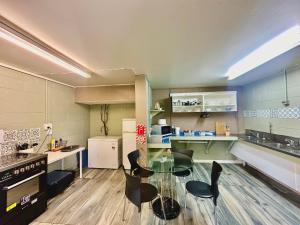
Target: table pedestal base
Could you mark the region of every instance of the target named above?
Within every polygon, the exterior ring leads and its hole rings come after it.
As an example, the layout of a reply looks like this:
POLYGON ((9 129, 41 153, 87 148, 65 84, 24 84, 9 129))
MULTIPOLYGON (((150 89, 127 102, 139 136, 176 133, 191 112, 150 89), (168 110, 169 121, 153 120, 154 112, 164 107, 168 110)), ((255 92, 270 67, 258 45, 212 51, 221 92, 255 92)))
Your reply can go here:
MULTIPOLYGON (((166 218, 168 220, 175 219, 180 213, 180 207, 179 203, 175 200, 171 198, 167 197, 162 197, 163 201, 166 218)), ((153 202, 152 206, 154 214, 161 219, 165 220, 161 205, 161 203, 160 199, 158 199, 153 202)))

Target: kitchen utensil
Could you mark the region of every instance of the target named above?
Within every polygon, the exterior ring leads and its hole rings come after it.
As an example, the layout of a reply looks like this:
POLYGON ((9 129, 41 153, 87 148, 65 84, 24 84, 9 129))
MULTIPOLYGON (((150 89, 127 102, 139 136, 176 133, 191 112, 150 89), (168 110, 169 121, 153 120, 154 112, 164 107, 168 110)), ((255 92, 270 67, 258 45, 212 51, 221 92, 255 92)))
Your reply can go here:
POLYGON ((156 102, 154 108, 156 110, 160 110, 161 109, 160 104, 159 102, 156 102))

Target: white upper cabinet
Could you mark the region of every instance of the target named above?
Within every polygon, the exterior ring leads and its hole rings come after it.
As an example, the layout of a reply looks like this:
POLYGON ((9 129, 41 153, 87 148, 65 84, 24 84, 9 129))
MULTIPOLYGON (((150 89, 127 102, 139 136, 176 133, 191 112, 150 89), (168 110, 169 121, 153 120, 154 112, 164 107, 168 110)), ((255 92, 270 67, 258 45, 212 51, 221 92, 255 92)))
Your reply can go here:
POLYGON ((172 93, 170 94, 172 102, 172 111, 176 113, 177 112, 232 112, 237 111, 237 91, 220 91, 218 92, 204 92, 182 93, 172 93))

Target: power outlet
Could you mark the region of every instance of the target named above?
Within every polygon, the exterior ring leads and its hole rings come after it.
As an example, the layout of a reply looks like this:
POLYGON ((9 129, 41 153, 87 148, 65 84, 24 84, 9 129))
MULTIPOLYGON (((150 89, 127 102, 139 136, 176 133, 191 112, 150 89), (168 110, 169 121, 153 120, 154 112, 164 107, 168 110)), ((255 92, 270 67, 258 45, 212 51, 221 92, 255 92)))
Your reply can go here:
POLYGON ((2 130, 0 130, 0 143, 3 143, 4 141, 4 131, 2 130))
POLYGON ((50 135, 52 135, 52 123, 47 123, 45 124, 44 125, 44 130, 49 132, 48 133, 50 135), (49 128, 49 131, 48 130, 49 128))

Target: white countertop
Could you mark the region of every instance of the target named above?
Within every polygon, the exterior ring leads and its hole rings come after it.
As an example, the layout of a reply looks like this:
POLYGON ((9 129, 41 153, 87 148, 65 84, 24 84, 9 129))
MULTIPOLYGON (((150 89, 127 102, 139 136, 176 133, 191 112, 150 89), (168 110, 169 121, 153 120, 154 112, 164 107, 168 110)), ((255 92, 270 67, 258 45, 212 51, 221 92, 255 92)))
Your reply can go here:
POLYGON ((162 148, 171 148, 171 143, 166 143, 168 144, 162 143, 148 143, 147 146, 149 148, 161 149, 162 148))
POLYGON ((82 151, 85 150, 85 147, 79 147, 78 149, 68 152, 63 152, 59 151, 53 152, 45 152, 48 156, 48 164, 55 163, 53 162, 59 161, 70 156, 82 151))
MULTIPOLYGON (((171 136, 170 139, 172 141, 237 141, 239 137, 235 136, 171 136)), ((166 144, 162 143, 148 143, 148 148, 171 148, 171 143, 166 144)))
POLYGON ((170 138, 171 142, 172 140, 177 141, 181 140, 192 141, 237 141, 238 139, 238 137, 236 136, 171 136, 170 138))
MULTIPOLYGON (((65 152, 57 151, 56 152, 48 151, 40 154, 47 154, 48 156, 48 164, 50 164, 61 160, 75 154, 84 150, 85 150, 85 147, 80 147, 77 149, 69 152, 65 152)), ((33 150, 22 150, 22 153, 35 153, 31 151, 33 150)))

